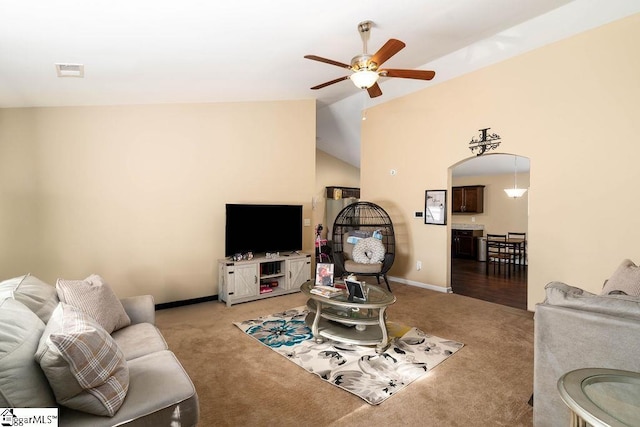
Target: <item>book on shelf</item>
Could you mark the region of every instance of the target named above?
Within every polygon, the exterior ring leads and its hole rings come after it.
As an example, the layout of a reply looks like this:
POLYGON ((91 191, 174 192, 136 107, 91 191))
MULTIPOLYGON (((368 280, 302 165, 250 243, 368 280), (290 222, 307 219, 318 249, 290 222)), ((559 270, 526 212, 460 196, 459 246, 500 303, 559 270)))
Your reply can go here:
POLYGON ((310 293, 330 298, 335 297, 340 295, 344 295, 344 290, 342 289, 336 288, 332 286, 316 285, 310 291, 310 293))
POLYGON ((333 287, 341 289, 346 290, 346 286, 344 280, 340 279, 336 279, 334 282, 333 287))
POLYGON ((273 281, 271 282, 261 282, 260 285, 260 294, 269 293, 269 292, 273 292, 275 287, 277 287, 279 283, 277 281, 273 281))

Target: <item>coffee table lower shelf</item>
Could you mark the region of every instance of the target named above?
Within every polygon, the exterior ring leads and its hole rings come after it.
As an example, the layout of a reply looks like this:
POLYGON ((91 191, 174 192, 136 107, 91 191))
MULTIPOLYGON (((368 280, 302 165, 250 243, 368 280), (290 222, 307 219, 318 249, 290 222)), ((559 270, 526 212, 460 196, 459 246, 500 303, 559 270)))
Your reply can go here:
POLYGON ((387 348, 389 344, 386 326, 384 332, 378 322, 374 320, 355 322, 351 319, 330 320, 324 317, 322 313, 317 321, 317 331, 314 327, 314 322, 317 316, 315 312, 311 310, 305 318, 306 325, 311 328, 314 333, 314 337, 317 342, 323 342, 322 338, 330 339, 339 342, 356 345, 376 346, 376 353, 383 353, 387 348))
POLYGON ((383 353, 389 346, 389 338, 386 325, 386 309, 397 300, 392 294, 381 287, 368 285, 361 281, 366 298, 362 301, 352 301, 347 294, 338 294, 331 298, 313 294, 314 284, 311 280, 301 285, 300 290, 310 298, 306 303, 310 313, 306 317, 305 322, 311 329, 315 340, 319 343, 326 339, 354 345, 375 346, 378 354, 383 353))

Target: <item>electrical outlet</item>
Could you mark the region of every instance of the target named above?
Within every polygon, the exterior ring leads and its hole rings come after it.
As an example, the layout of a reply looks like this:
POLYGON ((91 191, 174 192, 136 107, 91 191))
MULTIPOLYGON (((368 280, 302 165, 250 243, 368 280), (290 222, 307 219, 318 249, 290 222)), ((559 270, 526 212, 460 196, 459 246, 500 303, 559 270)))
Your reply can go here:
POLYGON ((416 268, 419 272, 420 271, 422 267, 422 263, 421 261, 417 261, 416 264, 416 268))

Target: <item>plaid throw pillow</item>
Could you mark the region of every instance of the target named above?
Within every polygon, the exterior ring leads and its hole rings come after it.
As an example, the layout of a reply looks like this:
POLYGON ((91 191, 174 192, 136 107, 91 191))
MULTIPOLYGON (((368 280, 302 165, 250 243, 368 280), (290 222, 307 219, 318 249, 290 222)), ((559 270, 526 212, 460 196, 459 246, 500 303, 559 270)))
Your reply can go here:
POLYGON ((131 322, 120 301, 116 296, 107 282, 105 282, 101 276, 94 274, 83 280, 71 280, 57 279, 56 288, 60 301, 73 306, 86 313, 99 323, 109 334, 114 331, 129 325, 131 322))
POLYGON ((67 304, 60 303, 53 313, 40 341, 36 357, 46 376, 59 404, 74 409, 98 415, 114 416, 125 399, 129 384, 129 372, 124 355, 113 339, 101 326, 85 313, 67 304))

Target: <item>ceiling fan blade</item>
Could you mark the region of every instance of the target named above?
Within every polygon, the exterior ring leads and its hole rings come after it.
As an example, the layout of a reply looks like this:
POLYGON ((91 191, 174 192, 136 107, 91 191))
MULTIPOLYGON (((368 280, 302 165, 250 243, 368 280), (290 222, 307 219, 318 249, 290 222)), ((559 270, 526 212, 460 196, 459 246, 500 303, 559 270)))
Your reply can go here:
POLYGON ((379 70, 381 76, 386 77, 391 77, 406 78, 424 80, 429 80, 433 79, 435 75, 435 71, 421 70, 416 70, 394 69, 379 70))
POLYGON ((351 69, 351 66, 340 62, 325 58, 314 55, 305 55, 304 58, 313 60, 344 68, 349 69, 351 69))
POLYGON ((349 76, 345 76, 326 82, 310 88, 313 90, 315 90, 320 89, 333 84, 340 82, 344 80, 348 80, 349 78, 349 76))
POLYGON ((397 53, 406 46, 404 42, 396 39, 389 39, 372 57, 371 61, 376 63, 379 67, 390 58, 397 53))
POLYGON ((374 98, 382 95, 382 92, 377 82, 374 85, 367 89, 368 95, 369 93, 370 98, 374 98))

